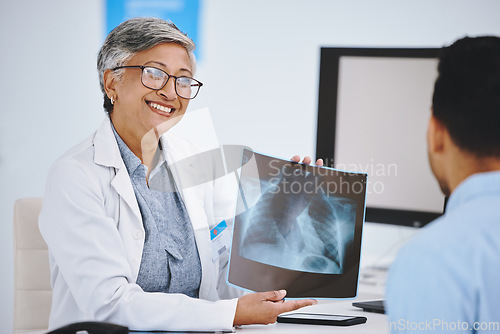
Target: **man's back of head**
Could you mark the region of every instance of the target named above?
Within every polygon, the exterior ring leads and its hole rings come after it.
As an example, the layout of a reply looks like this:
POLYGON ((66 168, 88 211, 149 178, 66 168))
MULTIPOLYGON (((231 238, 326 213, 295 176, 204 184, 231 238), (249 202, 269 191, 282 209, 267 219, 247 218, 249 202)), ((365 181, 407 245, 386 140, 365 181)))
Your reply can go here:
POLYGON ((429 161, 433 172, 443 192, 448 196, 464 180, 472 174, 489 171, 500 170, 500 38, 490 36, 472 38, 466 37, 443 49, 438 68, 439 75, 435 83, 433 99, 433 114, 429 123, 428 140, 429 161))
POLYGON ((446 126, 452 139, 459 148, 478 156, 493 156, 500 157, 500 38, 491 36, 471 38, 467 37, 459 40, 443 50, 438 69, 439 76, 435 84, 433 99, 433 115, 446 126))

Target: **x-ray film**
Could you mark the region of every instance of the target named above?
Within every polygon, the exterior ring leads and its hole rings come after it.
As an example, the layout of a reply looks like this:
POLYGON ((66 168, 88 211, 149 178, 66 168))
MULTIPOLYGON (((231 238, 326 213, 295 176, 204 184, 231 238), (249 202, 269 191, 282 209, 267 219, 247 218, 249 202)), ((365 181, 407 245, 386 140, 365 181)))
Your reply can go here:
POLYGON ((239 186, 239 193, 235 218, 228 281, 232 284, 252 291, 262 291, 286 289, 289 297, 346 298, 356 296, 359 267, 362 229, 364 219, 366 186, 367 175, 362 173, 344 172, 329 168, 312 166, 279 159, 244 149, 239 186))

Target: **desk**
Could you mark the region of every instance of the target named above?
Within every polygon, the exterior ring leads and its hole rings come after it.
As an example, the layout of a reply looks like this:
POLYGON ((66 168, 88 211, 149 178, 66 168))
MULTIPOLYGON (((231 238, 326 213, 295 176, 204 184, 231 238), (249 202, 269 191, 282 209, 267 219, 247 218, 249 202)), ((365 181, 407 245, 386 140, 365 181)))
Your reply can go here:
POLYGON ((387 315, 383 314, 369 312, 365 312, 358 308, 352 306, 353 301, 366 301, 383 299, 382 293, 373 291, 368 287, 360 285, 360 291, 357 298, 353 300, 341 300, 337 301, 327 300, 318 300, 318 304, 300 309, 296 312, 323 313, 358 316, 363 316, 367 318, 367 322, 364 324, 342 327, 343 326, 331 326, 309 325, 295 324, 277 323, 270 325, 248 325, 236 329, 236 334, 252 334, 285 333, 289 334, 304 333, 371 333, 388 333, 387 315))
MULTIPOLYGON (((277 323, 269 325, 246 325, 236 329, 236 334, 257 334, 280 333, 294 334, 303 333, 355 333, 362 334, 366 333, 375 334, 384 334, 388 333, 388 325, 386 315, 377 313, 365 312, 358 308, 352 306, 353 301, 366 301, 383 299, 383 291, 379 287, 375 287, 363 284, 359 284, 358 298, 350 300, 318 300, 318 304, 300 309, 295 312, 321 313, 359 316, 363 316, 367 318, 367 322, 364 324, 342 327, 344 326, 333 326, 311 325, 277 323)), ((46 330, 45 331, 31 332, 25 334, 45 334, 46 330)))

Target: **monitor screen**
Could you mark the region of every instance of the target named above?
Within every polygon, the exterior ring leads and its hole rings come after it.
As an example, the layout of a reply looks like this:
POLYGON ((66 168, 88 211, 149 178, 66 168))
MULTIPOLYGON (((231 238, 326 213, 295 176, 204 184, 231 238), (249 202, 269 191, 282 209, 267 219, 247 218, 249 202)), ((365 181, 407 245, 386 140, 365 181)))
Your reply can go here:
POLYGON ((442 214, 444 198, 428 164, 426 134, 432 100, 434 82, 436 78, 439 49, 337 48, 321 48, 321 59, 317 137, 317 156, 325 159, 327 165, 339 169, 368 173, 366 221, 421 227, 442 214))

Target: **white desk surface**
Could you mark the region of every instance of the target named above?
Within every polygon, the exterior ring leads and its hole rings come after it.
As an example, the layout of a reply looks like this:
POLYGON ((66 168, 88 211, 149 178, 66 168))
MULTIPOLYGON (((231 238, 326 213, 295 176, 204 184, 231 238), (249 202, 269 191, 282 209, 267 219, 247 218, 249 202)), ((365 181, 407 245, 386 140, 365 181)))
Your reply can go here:
MULTIPOLYGON (((235 330, 237 334, 277 333, 285 333, 289 334, 302 333, 368 333, 373 334, 384 333, 388 333, 388 327, 387 318, 385 314, 365 312, 358 308, 351 306, 354 301, 366 301, 383 299, 383 295, 379 292, 364 292, 364 288, 368 288, 360 285, 360 291, 357 298, 353 300, 341 300, 337 301, 331 300, 318 300, 318 304, 298 310, 297 312, 322 313, 357 316, 362 316, 367 318, 366 324, 361 324, 350 326, 333 326, 311 325, 295 324, 277 323, 269 325, 253 325, 243 326, 235 330)), ((374 289, 365 289, 369 291, 374 289)))
MULTIPOLYGON (((357 333, 384 334, 388 333, 388 325, 386 315, 377 313, 365 312, 358 308, 351 306, 354 301, 366 301, 383 299, 383 290, 377 287, 364 284, 360 284, 357 298, 350 300, 318 300, 318 304, 300 309, 295 312, 321 313, 356 316, 362 316, 367 318, 367 323, 350 326, 334 326, 312 325, 295 324, 277 323, 269 325, 247 325, 236 328, 236 334, 256 334, 279 333, 295 334, 300 333, 357 333)), ((47 331, 38 331, 36 332, 30 332, 25 334, 43 334, 47 331)))

